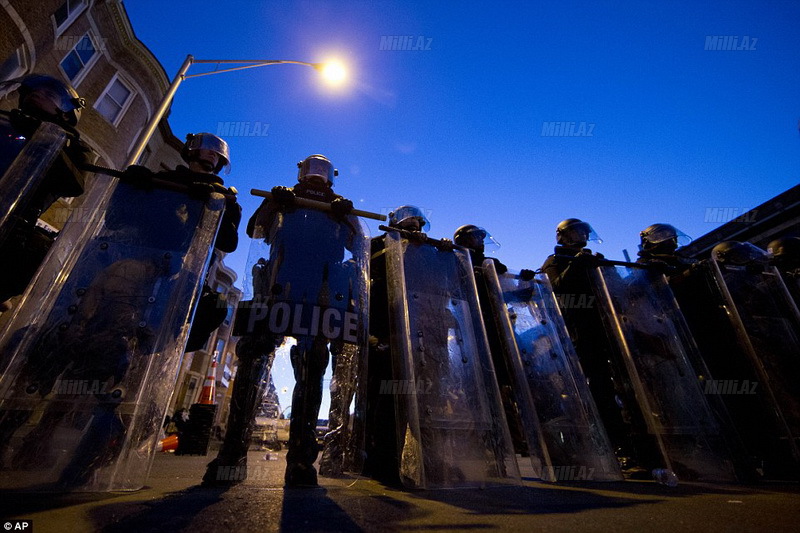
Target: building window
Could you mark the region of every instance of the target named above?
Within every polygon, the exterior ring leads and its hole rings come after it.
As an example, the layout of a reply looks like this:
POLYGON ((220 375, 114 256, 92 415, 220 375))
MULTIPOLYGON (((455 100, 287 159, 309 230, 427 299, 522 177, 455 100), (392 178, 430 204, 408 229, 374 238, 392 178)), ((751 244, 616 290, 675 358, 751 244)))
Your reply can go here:
POLYGON ((116 126, 119 122, 124 112, 133 99, 134 91, 116 75, 114 77, 96 102, 95 107, 99 113, 111 123, 116 126))
MULTIPOLYGON (((29 54, 27 49, 27 45, 23 43, 11 53, 11 54, 0 66, 0 80, 10 80, 21 76, 27 72, 29 63, 29 54)), ((12 90, 13 84, 8 85, 0 88, 0 96, 12 90)))
POLYGON ((57 30, 62 30, 69 26, 82 12, 86 7, 86 0, 66 0, 55 12, 53 16, 55 21, 57 30))
POLYGON ((227 311, 226 316, 224 322, 225 325, 230 325, 233 319, 234 311, 235 310, 233 306, 229 305, 227 308, 227 311))
POLYGON ((76 85, 78 81, 77 79, 82 73, 86 71, 92 62, 97 58, 98 54, 97 50, 93 42, 88 33, 80 39, 60 63, 61 68, 70 80, 76 85))
POLYGON ((220 358, 225 352, 224 353, 225 344, 225 340, 220 338, 217 342, 216 350, 216 354, 214 355, 218 355, 220 358))

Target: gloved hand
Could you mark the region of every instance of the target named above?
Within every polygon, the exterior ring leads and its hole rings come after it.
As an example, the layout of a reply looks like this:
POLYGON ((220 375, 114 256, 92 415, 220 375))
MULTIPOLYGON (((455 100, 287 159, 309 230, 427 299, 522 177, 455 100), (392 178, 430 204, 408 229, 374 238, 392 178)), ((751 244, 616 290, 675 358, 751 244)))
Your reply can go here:
POLYGON ((526 269, 522 269, 520 272, 520 278, 525 281, 529 281, 535 278, 535 272, 532 270, 526 269))
POLYGON ((119 179, 136 187, 144 189, 149 189, 153 188, 153 182, 154 172, 144 166, 136 165, 131 165, 123 172, 119 179))
POLYGON ((438 248, 446 250, 453 250, 454 248, 454 244, 452 240, 448 238, 443 238, 439 240, 440 244, 437 245, 438 248))
POLYGON ((427 241, 427 235, 425 232, 417 231, 409 232, 407 234, 408 239, 414 242, 423 243, 427 241))
POLYGON ((331 204, 331 210, 335 215, 339 217, 343 217, 351 213, 353 209, 353 204, 350 200, 343 198, 336 198, 331 204))
POLYGON ((600 259, 591 252, 592 251, 587 250, 581 250, 574 258, 570 264, 584 268, 591 268, 596 267, 600 259))
POLYGON ((295 204, 295 194, 291 188, 283 186, 276 186, 271 189, 272 198, 272 202, 273 201, 281 205, 288 206, 295 204))
POLYGON ((193 182, 188 185, 188 193, 192 198, 196 198, 201 200, 205 200, 209 198, 210 194, 216 190, 212 184, 203 182, 193 182))

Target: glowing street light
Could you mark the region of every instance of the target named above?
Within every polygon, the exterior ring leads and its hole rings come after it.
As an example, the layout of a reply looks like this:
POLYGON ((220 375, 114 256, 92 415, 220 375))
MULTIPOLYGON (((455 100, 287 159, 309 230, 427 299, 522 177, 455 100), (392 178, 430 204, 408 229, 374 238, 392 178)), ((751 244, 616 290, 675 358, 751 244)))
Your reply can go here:
POLYGON ((331 61, 322 64, 321 73, 328 83, 334 86, 342 85, 347 77, 347 73, 345 68, 339 61, 331 61))
POLYGON ((195 59, 191 54, 187 56, 155 112, 153 116, 142 131, 126 162, 125 167, 135 164, 152 136, 159 122, 163 117, 173 99, 178 87, 185 79, 222 73, 276 64, 297 64, 311 67, 320 72, 325 80, 332 86, 342 85, 347 76, 346 71, 343 65, 336 61, 321 63, 313 63, 289 60, 205 60, 195 59), (235 64, 239 64, 240 66, 214 70, 209 72, 185 75, 192 63, 235 64))

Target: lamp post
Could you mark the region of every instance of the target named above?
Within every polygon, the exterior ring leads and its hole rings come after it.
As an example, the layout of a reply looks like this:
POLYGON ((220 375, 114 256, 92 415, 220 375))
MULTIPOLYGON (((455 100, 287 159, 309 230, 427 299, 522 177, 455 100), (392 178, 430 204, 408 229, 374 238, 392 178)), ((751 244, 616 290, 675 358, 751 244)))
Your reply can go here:
POLYGON ((276 64, 297 64, 312 67, 326 75, 329 79, 335 82, 340 82, 344 75, 343 69, 335 63, 313 63, 289 60, 208 60, 196 59, 190 54, 186 58, 171 83, 165 95, 158 106, 153 116, 142 131, 124 167, 132 165, 136 163, 156 128, 172 101, 179 86, 185 79, 222 73, 276 64), (240 66, 221 69, 190 75, 185 75, 193 63, 236 64, 240 64, 240 66))

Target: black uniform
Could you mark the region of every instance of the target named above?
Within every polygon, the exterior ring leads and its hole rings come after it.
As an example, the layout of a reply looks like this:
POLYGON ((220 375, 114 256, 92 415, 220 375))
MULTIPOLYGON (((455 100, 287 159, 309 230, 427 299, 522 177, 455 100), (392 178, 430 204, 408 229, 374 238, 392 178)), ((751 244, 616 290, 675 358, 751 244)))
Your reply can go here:
POLYGON ((393 379, 392 361, 390 337, 389 309, 384 234, 371 240, 370 281, 370 313, 369 320, 370 332, 368 362, 366 421, 365 425, 366 433, 364 474, 386 483, 396 485, 400 484, 399 473, 399 451, 396 433, 396 408, 393 394, 380 394, 381 383, 393 379))
MULTIPOLYGON (((583 370, 589 383, 590 389, 610 439, 619 457, 626 458, 645 466, 658 465, 658 454, 644 434, 645 423, 626 378, 626 371, 615 352, 614 341, 608 335, 597 306, 562 306, 561 311, 583 370)), ((543 265, 541 270, 548 275, 555 293, 561 302, 576 300, 585 300, 595 294, 589 271, 598 265, 603 256, 591 254, 591 250, 558 245, 543 265)), ((621 467, 633 466, 623 459, 621 467)))

